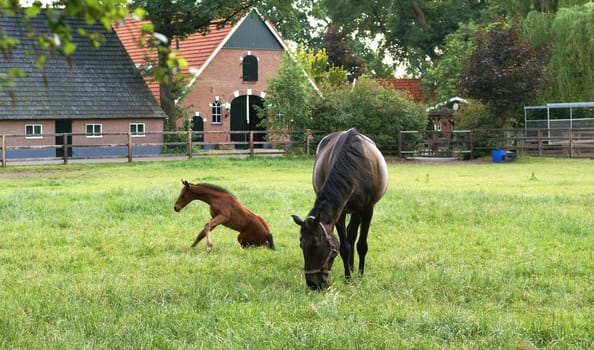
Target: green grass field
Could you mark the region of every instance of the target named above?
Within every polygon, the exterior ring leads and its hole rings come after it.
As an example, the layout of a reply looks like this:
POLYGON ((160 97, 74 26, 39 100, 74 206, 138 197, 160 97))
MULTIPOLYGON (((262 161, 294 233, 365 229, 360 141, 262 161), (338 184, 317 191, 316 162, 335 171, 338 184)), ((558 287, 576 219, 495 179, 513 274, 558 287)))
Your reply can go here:
POLYGON ((197 158, 185 161, 37 166, 13 166, 0 170, 0 348, 7 349, 151 349, 477 349, 581 349, 594 348, 594 161, 582 160, 523 158, 511 163, 474 162, 443 165, 396 162, 389 164, 390 186, 386 196, 378 203, 371 228, 365 275, 348 284, 343 281, 342 262, 337 258, 330 279, 332 287, 321 293, 309 291, 302 275, 303 259, 298 242, 298 228, 291 220, 290 214, 306 215, 315 198, 310 182, 312 158, 205 159, 197 158), (258 248, 240 249, 235 232, 222 227, 213 230, 213 252, 206 255, 204 240, 193 250, 189 246, 208 218, 208 206, 195 201, 178 214, 172 209, 183 179, 193 182, 211 182, 229 189, 248 207, 265 218, 273 230, 277 251, 258 248))

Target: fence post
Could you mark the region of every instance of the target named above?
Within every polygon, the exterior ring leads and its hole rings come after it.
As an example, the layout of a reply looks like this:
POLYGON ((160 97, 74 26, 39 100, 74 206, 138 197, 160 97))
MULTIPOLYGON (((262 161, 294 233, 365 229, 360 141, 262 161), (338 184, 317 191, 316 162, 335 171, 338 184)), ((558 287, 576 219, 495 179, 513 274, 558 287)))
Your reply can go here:
POLYGON ((128 132, 128 152, 128 162, 132 162, 133 149, 132 144, 132 133, 130 132, 128 132))
POLYGON ((538 155, 539 157, 542 156, 542 132, 540 128, 537 130, 537 134, 538 150, 538 155))
POLYGON ((249 152, 250 156, 253 156, 254 154, 254 138, 253 131, 250 131, 249 134, 249 152))
POLYGON ((473 138, 474 140, 473 133, 474 133, 472 129, 470 130, 469 131, 469 144, 470 158, 471 160, 474 159, 474 149, 473 138))
POLYGON ((2 167, 6 167, 6 139, 4 134, 2 134, 2 142, 1 146, 2 150, 2 167))
POLYGON ((399 153, 400 157, 403 157, 402 152, 402 146, 403 148, 402 141, 402 132, 400 129, 398 132, 398 155, 399 153))
POLYGON ((569 154, 569 158, 572 158, 573 156, 573 133, 572 128, 569 128, 568 131, 568 136, 569 154))
POLYGON ((68 137, 66 133, 64 133, 62 134, 63 140, 63 164, 66 165, 68 164, 68 137))
POLYGON ((188 157, 190 159, 192 159, 193 155, 192 142, 192 132, 190 129, 188 132, 187 153, 188 157))

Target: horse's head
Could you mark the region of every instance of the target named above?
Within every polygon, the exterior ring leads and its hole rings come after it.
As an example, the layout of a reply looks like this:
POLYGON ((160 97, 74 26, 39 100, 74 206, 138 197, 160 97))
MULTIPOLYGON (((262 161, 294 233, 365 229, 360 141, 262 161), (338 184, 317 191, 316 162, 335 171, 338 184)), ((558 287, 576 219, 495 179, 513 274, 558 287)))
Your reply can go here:
POLYGON ((301 220, 298 216, 292 215, 294 222, 301 227, 300 234, 300 246, 303 252, 304 258, 304 272, 307 285, 312 289, 317 290, 328 287, 328 277, 333 263, 338 253, 338 248, 339 244, 335 236, 330 232, 321 224, 320 219, 312 216, 307 217, 305 220, 301 220))
POLYGON ((184 180, 181 180, 184 186, 181 191, 179 196, 175 203, 174 208, 175 211, 178 212, 185 207, 188 203, 192 201, 193 197, 191 196, 190 183, 184 180))

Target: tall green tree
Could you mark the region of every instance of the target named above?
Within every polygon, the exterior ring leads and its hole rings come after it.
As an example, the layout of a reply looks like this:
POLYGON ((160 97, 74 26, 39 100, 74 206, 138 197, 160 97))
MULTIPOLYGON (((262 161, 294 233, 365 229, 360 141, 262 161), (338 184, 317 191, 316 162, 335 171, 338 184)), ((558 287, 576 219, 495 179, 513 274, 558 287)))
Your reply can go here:
POLYGON ((152 23, 154 33, 159 33, 148 44, 157 49, 157 68, 155 72, 160 85, 160 97, 161 107, 168 116, 168 126, 170 130, 176 130, 176 120, 175 91, 177 75, 180 67, 172 50, 172 44, 176 39, 181 40, 194 33, 207 33, 211 25, 221 27, 239 20, 249 8, 259 2, 258 0, 235 1, 231 0, 206 0, 202 1, 188 0, 133 0, 130 6, 144 8, 147 12, 146 18, 152 23))
POLYGON ((423 89, 433 93, 437 101, 441 102, 460 94, 458 83, 465 66, 465 60, 473 53, 473 37, 478 27, 473 23, 468 24, 464 24, 455 32, 446 36, 444 51, 441 57, 434 65, 429 68, 423 76, 423 89))
POLYGON ((384 38, 380 43, 381 47, 386 49, 396 60, 408 63, 410 67, 409 71, 417 75, 437 60, 443 51, 446 35, 456 31, 460 24, 479 18, 481 10, 486 7, 486 2, 475 0, 445 1, 413 0, 367 0, 354 2, 346 0, 321 0, 323 7, 334 25, 341 26, 345 31, 355 33, 360 37, 367 39, 375 39, 378 34, 384 38))
POLYGON ((310 97, 314 92, 313 87, 305 73, 305 68, 303 64, 296 60, 288 53, 284 53, 278 72, 277 76, 268 79, 267 95, 265 103, 265 108, 259 112, 259 116, 270 130, 284 130, 291 129, 302 130, 311 126, 307 123, 311 118, 312 109, 310 103, 310 97))
POLYGON ((532 12, 523 22, 523 33, 536 48, 550 48, 547 63, 547 67, 553 77, 542 95, 545 101, 561 101, 565 102, 580 101, 594 101, 594 40, 594 3, 586 5, 560 9, 555 15, 532 12))

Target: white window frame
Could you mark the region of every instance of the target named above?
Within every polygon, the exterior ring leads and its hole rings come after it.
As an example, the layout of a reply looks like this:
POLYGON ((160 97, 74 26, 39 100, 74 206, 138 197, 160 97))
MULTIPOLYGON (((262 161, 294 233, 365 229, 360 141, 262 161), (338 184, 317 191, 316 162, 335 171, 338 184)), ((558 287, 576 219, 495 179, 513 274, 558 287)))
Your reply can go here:
POLYGON ((212 120, 212 124, 222 124, 222 106, 220 102, 219 101, 215 101, 210 105, 211 107, 212 120))
POLYGON ((88 138, 99 138, 103 137, 102 132, 102 124, 92 123, 88 123, 90 124, 86 124, 85 129, 87 139, 88 138), (89 127, 92 127, 93 130, 89 133, 89 127), (96 131, 97 126, 98 127, 98 131, 96 131))
POLYGON ((28 139, 42 139, 43 137, 43 125, 41 124, 26 124, 25 127, 25 138, 28 139), (32 133, 29 133, 27 129, 31 128, 32 133), (39 129, 39 133, 36 132, 37 127, 39 129))
POLYGON ((129 132, 130 132, 132 137, 144 137, 146 132, 145 123, 130 123, 129 126, 129 132), (142 131, 138 131, 138 127, 141 126, 142 126, 142 131), (134 131, 133 129, 134 126, 134 131))

